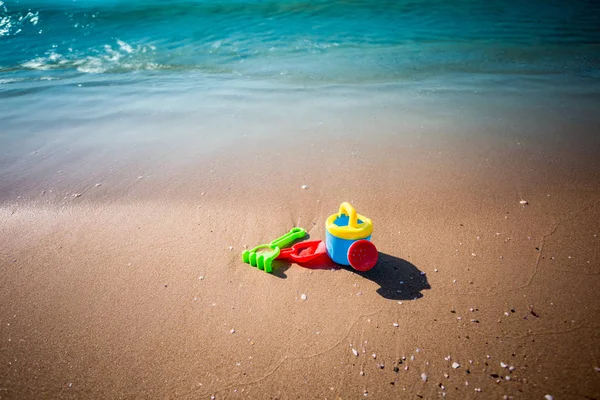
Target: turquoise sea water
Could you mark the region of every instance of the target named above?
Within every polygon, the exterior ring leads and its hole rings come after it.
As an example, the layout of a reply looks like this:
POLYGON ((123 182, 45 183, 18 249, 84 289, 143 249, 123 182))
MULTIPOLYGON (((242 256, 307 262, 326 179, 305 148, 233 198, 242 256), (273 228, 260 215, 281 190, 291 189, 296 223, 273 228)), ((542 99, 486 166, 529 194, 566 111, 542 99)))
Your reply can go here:
MULTIPOLYGON (((597 131, 600 96, 600 3, 589 0, 478 1, 472 0, 343 0, 191 0, 183 1, 133 0, 0 0, 0 181, 10 181, 23 154, 42 149, 55 154, 56 163, 76 156, 60 153, 64 143, 80 143, 87 153, 108 151, 110 143, 123 139, 130 148, 150 141, 161 144, 203 137, 202 147, 217 136, 245 135, 270 129, 280 131, 275 125, 283 121, 307 130, 316 123, 342 121, 330 130, 343 129, 344 116, 360 117, 358 110, 364 110, 365 119, 386 112, 401 122, 404 114, 417 124, 443 114, 449 118, 438 124, 458 125, 475 118, 486 118, 499 130, 546 132, 548 126, 535 126, 536 120, 553 127, 574 120, 579 130, 597 131)), ((26 175, 28 170, 21 165, 18 174, 26 175)), ((573 130, 566 126, 564 136, 573 130)), ((390 122, 386 129, 397 126, 390 122)))
POLYGON ((105 74, 100 80, 104 82, 138 80, 161 74, 190 73, 193 79, 216 77, 271 80, 297 84, 358 83, 393 83, 443 78, 453 80, 486 76, 491 80, 507 74, 513 78, 559 76, 593 80, 600 77, 600 3, 592 1, 498 1, 451 0, 395 1, 354 0, 339 1, 257 0, 120 1, 114 0, 48 0, 44 1, 0 0, 0 81, 6 90, 9 83, 75 79, 85 74, 105 74))

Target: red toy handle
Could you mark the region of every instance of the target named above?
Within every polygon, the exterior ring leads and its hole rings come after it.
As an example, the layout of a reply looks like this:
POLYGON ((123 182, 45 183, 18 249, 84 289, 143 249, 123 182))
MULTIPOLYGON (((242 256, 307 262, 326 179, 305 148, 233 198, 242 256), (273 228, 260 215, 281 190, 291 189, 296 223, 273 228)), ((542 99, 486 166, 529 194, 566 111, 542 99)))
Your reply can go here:
POLYGON ((284 260, 293 261, 293 257, 292 256, 294 252, 294 249, 292 248, 285 248, 287 249, 282 249, 281 248, 280 253, 277 257, 277 259, 284 260))

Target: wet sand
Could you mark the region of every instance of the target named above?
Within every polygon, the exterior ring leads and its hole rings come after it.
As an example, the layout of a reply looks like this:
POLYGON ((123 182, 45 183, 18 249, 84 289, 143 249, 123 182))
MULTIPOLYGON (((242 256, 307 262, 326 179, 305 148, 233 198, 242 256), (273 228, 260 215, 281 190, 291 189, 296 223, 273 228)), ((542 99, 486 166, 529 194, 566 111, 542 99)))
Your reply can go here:
POLYGON ((350 130, 338 135, 296 135, 277 141, 255 139, 227 144, 205 156, 154 165, 138 159, 136 168, 96 168, 59 178, 55 171, 9 182, 4 174, 0 222, 0 398, 364 398, 504 398, 598 398, 600 394, 599 278, 600 270, 600 169, 593 151, 567 148, 557 141, 543 147, 528 138, 498 137, 494 140, 478 131, 470 134, 355 135, 350 130), (297 225, 307 229, 311 239, 325 239, 324 220, 346 200, 374 221, 373 241, 380 252, 380 263, 366 274, 347 269, 311 270, 280 262, 271 275, 240 262, 243 249, 271 240, 297 225))

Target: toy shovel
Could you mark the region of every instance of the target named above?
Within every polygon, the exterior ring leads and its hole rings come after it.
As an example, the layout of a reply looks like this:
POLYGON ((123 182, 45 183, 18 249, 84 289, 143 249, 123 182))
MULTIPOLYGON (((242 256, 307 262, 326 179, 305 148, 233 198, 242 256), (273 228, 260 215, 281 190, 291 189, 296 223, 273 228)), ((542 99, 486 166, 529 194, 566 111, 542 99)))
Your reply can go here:
POLYGON ((335 267, 335 263, 330 258, 327 253, 325 242, 321 240, 315 240, 298 243, 288 249, 282 249, 276 259, 278 259, 291 261, 303 267, 310 268, 330 268, 335 267))
POLYGON ((306 235, 306 230, 302 228, 297 227, 290 230, 289 232, 267 244, 260 245, 250 250, 245 250, 242 254, 242 261, 267 272, 272 272, 272 262, 280 253, 280 248, 291 244, 294 240, 302 238, 306 235))

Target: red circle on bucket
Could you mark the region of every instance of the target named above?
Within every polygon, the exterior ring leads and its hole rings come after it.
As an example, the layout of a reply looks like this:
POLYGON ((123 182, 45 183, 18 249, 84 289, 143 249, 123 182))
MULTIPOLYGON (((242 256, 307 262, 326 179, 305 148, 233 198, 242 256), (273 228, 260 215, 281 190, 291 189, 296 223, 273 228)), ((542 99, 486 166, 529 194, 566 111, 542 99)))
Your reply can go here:
POLYGON ((371 269, 376 265, 378 258, 378 252, 374 244, 367 240, 358 240, 349 247, 348 254, 348 261, 353 268, 359 271, 367 271, 371 269))

